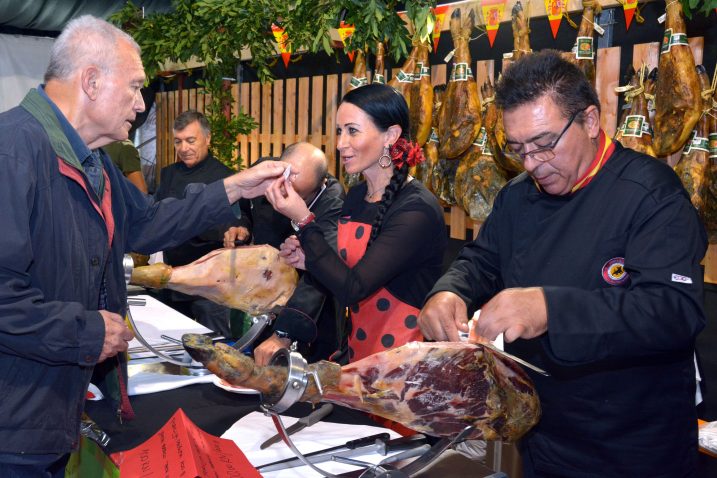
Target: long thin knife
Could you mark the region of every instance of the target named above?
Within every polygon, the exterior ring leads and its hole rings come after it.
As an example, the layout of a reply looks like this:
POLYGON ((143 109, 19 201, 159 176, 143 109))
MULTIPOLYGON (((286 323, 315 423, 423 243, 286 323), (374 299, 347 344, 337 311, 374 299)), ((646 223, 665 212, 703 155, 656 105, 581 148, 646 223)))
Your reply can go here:
MULTIPOLYGON (((329 448, 304 455, 310 463, 315 464, 330 461, 335 457, 348 457, 372 453, 377 453, 383 456, 396 451, 403 451, 421 446, 425 443, 426 439, 424 435, 419 434, 408 437, 402 437, 391 440, 389 440, 390 435, 383 433, 348 442, 344 445, 329 448)), ((286 459, 256 467, 257 471, 264 472, 273 471, 301 466, 305 465, 298 457, 286 459)))
POLYGON ((497 353, 510 359, 536 372, 547 377, 551 375, 548 372, 520 358, 502 350, 490 343, 483 343, 480 345, 483 345, 497 353))

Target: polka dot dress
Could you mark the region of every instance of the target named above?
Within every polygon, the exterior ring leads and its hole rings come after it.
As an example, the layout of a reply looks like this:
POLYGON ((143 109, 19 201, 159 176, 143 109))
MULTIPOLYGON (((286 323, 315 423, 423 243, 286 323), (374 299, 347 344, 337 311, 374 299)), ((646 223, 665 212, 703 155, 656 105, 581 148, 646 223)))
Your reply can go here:
MULTIPOLYGON (((422 341, 423 339, 417 324, 418 309, 399 300, 386 289, 382 288, 357 304, 350 305, 352 328, 348 341, 350 361, 354 362, 372 354, 402 345, 411 341, 422 341)), ((371 232, 371 225, 351 221, 342 217, 339 221, 337 246, 340 257, 351 267, 355 266, 364 255, 371 232)))

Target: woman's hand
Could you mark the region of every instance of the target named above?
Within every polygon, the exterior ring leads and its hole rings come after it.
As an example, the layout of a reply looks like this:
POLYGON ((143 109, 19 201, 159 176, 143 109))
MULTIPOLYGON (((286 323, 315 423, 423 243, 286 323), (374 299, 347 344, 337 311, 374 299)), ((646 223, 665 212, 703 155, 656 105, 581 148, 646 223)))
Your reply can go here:
POLYGON ((266 197, 276 211, 282 214, 291 220, 297 223, 307 217, 310 212, 305 202, 293 188, 292 183, 282 176, 271 183, 265 194, 266 197))
POLYGON ((298 239, 295 235, 289 237, 281 244, 279 254, 287 264, 302 270, 306 270, 305 263, 305 254, 298 239))

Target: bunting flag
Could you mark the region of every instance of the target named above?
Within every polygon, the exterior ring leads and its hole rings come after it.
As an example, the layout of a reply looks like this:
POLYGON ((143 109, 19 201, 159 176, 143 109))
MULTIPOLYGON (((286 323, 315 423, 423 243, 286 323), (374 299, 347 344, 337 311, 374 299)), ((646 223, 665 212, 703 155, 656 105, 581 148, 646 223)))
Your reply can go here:
POLYGON ((557 37, 557 33, 565 10, 567 6, 567 0, 544 0, 547 14, 550 24, 552 32, 554 39, 557 37))
MULTIPOLYGON (((339 36, 345 48, 348 40, 353 33, 355 29, 354 25, 347 24, 342 21, 339 26, 338 30, 339 36)), ((351 51, 346 53, 352 63, 354 60, 355 51, 351 51)))
POLYGON ((624 13, 626 24, 626 30, 628 30, 631 24, 637 5, 637 0, 623 0, 622 5, 623 5, 624 13))
POLYGON ((435 22, 433 30, 433 43, 434 53, 436 53, 440 38, 443 21, 448 10, 448 5, 442 5, 436 7, 432 9, 435 16, 435 22))
POLYGON ((288 46, 288 34, 285 33, 284 28, 279 27, 272 23, 272 30, 275 40, 279 46, 279 50, 284 63, 286 68, 288 68, 288 66, 291 54, 291 50, 288 46))
POLYGON ((482 11, 485 22, 487 36, 491 47, 493 47, 494 41, 502 19, 504 15, 506 0, 483 0, 482 5, 482 11))

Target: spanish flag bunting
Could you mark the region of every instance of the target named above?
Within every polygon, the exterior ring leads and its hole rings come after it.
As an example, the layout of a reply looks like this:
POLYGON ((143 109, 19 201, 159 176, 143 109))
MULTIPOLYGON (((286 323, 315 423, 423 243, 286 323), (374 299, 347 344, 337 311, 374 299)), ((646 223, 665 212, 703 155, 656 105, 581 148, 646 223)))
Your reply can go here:
POLYGON ((626 31, 630 27, 637 5, 637 0, 624 0, 622 4, 623 5, 624 13, 626 24, 626 31))
POLYGON ((492 48, 499 27, 504 15, 506 0, 483 0, 482 5, 482 12, 485 22, 486 31, 490 45, 492 48))
POLYGON ((433 8, 433 12, 435 16, 435 22, 433 30, 433 41, 434 53, 436 53, 439 42, 442 27, 445 16, 448 10, 448 5, 441 5, 433 8))
POLYGON ((567 0, 544 0, 547 14, 550 24, 552 32, 554 39, 557 37, 557 33, 563 16, 563 13, 566 8, 567 4, 567 0))
MULTIPOLYGON (((348 40, 355 30, 355 26, 346 23, 342 21, 339 26, 338 31, 340 38, 345 48, 348 40)), ((354 50, 346 53, 352 63, 353 62, 355 53, 354 50)))
POLYGON ((288 35, 285 33, 284 28, 279 27, 272 23, 272 30, 275 40, 279 46, 279 50, 284 63, 286 68, 288 68, 288 66, 291 54, 291 50, 288 46, 288 35))

